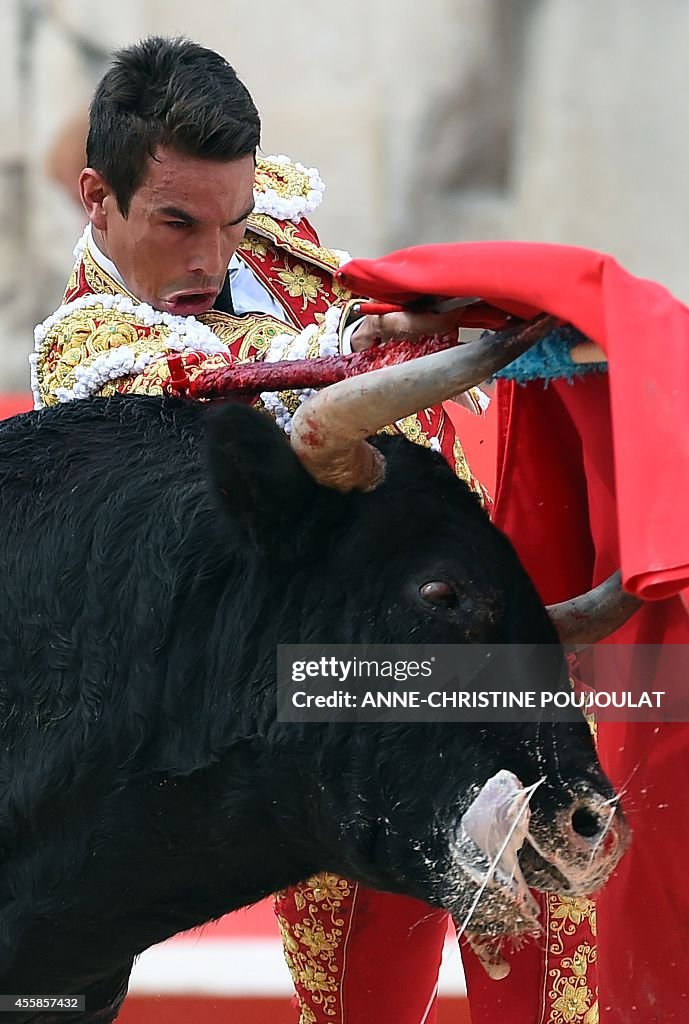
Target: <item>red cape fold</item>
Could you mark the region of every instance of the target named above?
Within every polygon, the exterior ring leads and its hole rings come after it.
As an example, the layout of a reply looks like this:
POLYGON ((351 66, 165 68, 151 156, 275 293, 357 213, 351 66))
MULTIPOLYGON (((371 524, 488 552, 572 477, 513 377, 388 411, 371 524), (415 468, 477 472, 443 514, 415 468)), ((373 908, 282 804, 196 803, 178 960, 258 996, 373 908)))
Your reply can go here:
POLYGON ((356 292, 376 299, 404 304, 426 295, 448 297, 476 295, 496 307, 528 318, 545 311, 567 321, 601 345, 608 354, 612 436, 621 563, 625 588, 645 599, 661 599, 689 587, 689 532, 685 525, 689 485, 689 434, 686 429, 686 413, 689 408, 689 310, 660 285, 631 275, 608 255, 577 247, 521 242, 479 242, 418 247, 396 252, 377 260, 353 260, 338 272, 339 281, 356 292))

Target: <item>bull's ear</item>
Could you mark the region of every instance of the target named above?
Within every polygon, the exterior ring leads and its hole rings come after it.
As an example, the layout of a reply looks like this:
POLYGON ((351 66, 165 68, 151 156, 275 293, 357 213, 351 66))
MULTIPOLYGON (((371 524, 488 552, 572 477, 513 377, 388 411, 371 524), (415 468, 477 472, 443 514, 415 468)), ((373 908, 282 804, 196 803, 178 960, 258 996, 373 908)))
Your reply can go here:
POLYGON ((268 551, 285 550, 309 502, 313 500, 317 486, 298 460, 284 434, 269 416, 242 404, 231 403, 208 412, 207 419, 208 453, 212 484, 233 525, 257 548, 268 551))

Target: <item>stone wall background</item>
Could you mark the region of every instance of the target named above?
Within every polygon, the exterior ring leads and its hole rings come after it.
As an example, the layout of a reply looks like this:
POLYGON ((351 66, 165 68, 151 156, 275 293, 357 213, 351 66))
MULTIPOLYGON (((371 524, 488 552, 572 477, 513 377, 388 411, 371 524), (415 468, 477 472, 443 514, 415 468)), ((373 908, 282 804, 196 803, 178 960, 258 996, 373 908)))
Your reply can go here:
POLYGON ((328 186, 323 206, 314 219, 325 242, 364 256, 419 242, 508 237, 582 244, 612 252, 631 270, 660 280, 689 302, 689 2, 681 0, 461 0, 351 0, 345 5, 261 0, 259 20, 253 0, 0 0, 0 286, 0 390, 26 390, 32 325, 57 306, 84 217, 45 172, 45 156, 60 129, 88 99, 110 50, 150 32, 184 33, 224 53, 248 85, 262 113, 264 152, 283 152, 319 169, 328 186))

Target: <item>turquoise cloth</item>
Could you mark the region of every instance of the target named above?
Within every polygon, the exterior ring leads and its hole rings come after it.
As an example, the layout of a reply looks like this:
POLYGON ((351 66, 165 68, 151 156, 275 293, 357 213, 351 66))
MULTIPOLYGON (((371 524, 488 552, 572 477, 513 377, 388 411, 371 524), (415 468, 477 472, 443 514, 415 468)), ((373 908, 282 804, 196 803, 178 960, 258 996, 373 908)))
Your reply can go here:
POLYGON ((495 375, 496 378, 516 381, 522 383, 538 379, 546 381, 555 379, 579 377, 592 372, 607 372, 608 363, 595 363, 575 364, 571 359, 569 353, 572 346, 589 340, 580 332, 570 325, 563 325, 550 332, 528 351, 495 375))

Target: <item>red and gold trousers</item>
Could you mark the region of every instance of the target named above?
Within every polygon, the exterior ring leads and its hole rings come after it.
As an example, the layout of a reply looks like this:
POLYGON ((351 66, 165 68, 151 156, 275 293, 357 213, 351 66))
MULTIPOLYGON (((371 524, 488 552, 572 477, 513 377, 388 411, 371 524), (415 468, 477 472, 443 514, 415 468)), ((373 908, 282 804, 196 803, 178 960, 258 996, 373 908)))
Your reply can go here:
MULTIPOLYGON (((412 898, 379 893, 326 872, 276 896, 276 912, 300 1008, 300 1024, 436 1024, 438 978, 449 915, 412 898)), ((591 901, 540 894, 542 934, 512 951, 502 950, 511 967, 509 975, 498 982, 489 978, 473 950, 462 941, 461 946, 472 1024, 598 1024, 595 969, 596 957, 594 906, 591 901)))

